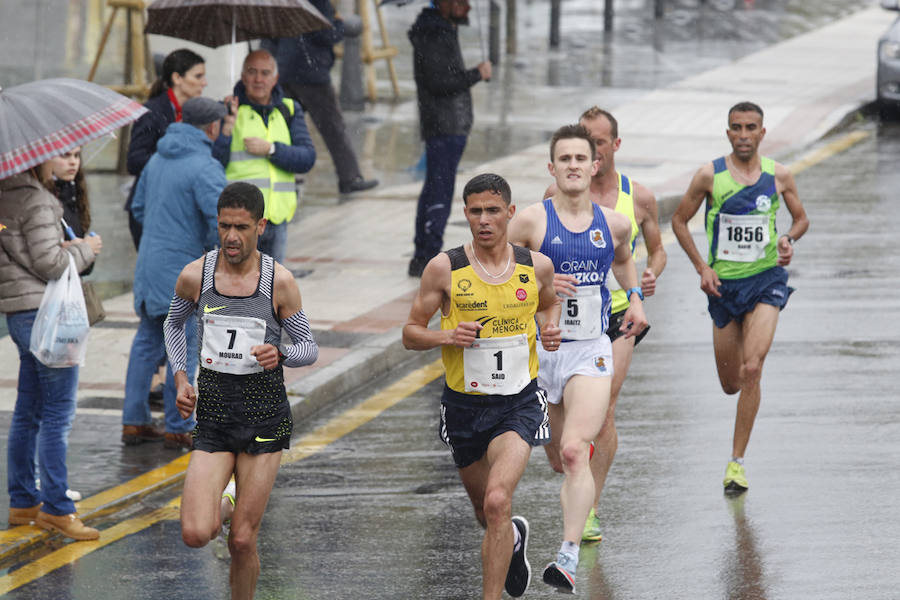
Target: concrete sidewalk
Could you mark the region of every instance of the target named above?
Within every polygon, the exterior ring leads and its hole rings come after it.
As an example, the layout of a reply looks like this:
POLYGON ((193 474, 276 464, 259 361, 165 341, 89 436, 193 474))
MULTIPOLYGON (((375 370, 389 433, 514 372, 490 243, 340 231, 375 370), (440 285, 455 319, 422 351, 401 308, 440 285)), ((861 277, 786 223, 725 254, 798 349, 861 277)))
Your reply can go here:
MULTIPOLYGON (((698 74, 673 85, 650 92, 623 105, 605 106, 616 115, 623 143, 617 157, 617 167, 656 193, 664 225, 696 169, 703 163, 730 151, 725 135, 727 108, 741 100, 757 101, 766 112, 763 152, 783 161, 813 143, 874 98, 876 40, 894 19, 894 13, 871 7, 825 27, 772 46, 730 64, 698 74)), ((411 252, 418 183, 378 189, 340 205, 323 207, 290 225, 286 265, 298 275, 303 302, 321 349, 318 364, 285 372, 295 420, 300 420, 342 395, 360 387, 416 355, 402 348, 399 335, 419 282, 405 275, 411 252)), ((104 446, 119 446, 119 429, 109 425, 120 412, 128 356, 136 322, 130 293, 105 301, 108 319, 92 331, 89 352, 79 380, 79 419, 98 414, 108 417, 104 446)), ((539 201, 549 183, 547 142, 481 164, 476 172, 497 172, 511 183, 514 201, 521 207, 539 201)), ((0 409, 10 411, 15 402, 17 351, 8 336, 0 339, 0 362, 9 366, 0 380, 0 409)), ((445 237, 445 248, 456 246, 470 238, 459 196, 455 201, 445 237)), ((90 516, 107 514, 119 504, 89 502, 90 516)), ((18 535, 0 537, 0 557, 8 556, 18 535)), ((579 100, 584 108, 596 102, 592 90, 581 90, 579 100)), ((79 462, 70 456, 70 482, 79 481, 79 462)), ((458 176, 457 194, 476 171, 458 176)), ((157 465, 150 463, 147 469, 166 463, 176 456, 162 452, 157 465)), ((531 117, 539 118, 542 107, 533 106, 531 117)))

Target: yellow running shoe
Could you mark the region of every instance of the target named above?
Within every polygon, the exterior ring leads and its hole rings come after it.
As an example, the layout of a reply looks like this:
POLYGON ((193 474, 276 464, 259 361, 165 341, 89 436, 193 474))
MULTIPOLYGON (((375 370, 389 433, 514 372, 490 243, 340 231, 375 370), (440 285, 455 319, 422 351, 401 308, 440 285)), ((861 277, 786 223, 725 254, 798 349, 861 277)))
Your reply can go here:
POLYGON ((591 508, 583 530, 582 539, 583 542, 598 542, 602 540, 602 536, 600 532, 600 522, 597 516, 596 516, 594 508, 591 508))
POLYGON ((725 493, 727 494, 738 495, 748 490, 749 486, 746 478, 744 466, 735 461, 729 461, 726 470, 726 474, 723 482, 725 493))

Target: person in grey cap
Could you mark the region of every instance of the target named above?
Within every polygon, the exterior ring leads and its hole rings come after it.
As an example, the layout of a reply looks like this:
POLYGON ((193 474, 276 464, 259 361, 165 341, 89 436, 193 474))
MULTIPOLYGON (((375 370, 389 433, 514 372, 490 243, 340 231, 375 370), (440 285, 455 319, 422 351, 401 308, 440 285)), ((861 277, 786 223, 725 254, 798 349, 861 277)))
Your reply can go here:
MULTIPOLYGON (((143 227, 133 284, 134 308, 140 319, 138 330, 133 340, 126 377, 122 440, 127 445, 163 440, 167 448, 191 448, 194 418, 182 419, 175 405, 176 392, 172 370, 168 366, 164 392, 165 429, 152 425, 148 397, 153 374, 165 355, 163 327, 178 275, 185 265, 217 245, 217 204, 219 196, 227 183, 223 167, 212 155, 213 141, 219 136, 221 124, 227 113, 226 106, 209 98, 197 97, 186 101, 182 108, 182 121, 169 126, 139 178, 132 206, 134 217, 143 227)), ((185 327, 190 347, 195 344, 197 325, 193 316, 185 327)), ((192 381, 197 368, 197 353, 189 353, 187 368, 192 381)))

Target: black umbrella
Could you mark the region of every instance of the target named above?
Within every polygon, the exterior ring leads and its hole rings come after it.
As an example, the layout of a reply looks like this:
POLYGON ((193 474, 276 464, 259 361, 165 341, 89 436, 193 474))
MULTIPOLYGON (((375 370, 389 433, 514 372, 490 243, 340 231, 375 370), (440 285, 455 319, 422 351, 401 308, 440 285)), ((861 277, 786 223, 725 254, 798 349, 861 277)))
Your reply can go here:
MULTIPOLYGON (((213 48, 230 43, 263 38, 292 37, 331 27, 330 22, 307 0, 155 0, 148 8, 148 19, 145 32, 183 39, 213 48)), ((232 50, 231 76, 234 80, 234 55, 232 50)))

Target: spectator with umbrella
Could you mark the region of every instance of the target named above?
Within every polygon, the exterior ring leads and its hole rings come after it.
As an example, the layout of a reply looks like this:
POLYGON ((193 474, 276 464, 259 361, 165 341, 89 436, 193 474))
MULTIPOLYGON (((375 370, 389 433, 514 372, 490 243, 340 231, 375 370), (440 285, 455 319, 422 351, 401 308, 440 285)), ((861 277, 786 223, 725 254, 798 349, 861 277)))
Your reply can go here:
POLYGON ((76 514, 74 503, 68 496, 66 457, 68 436, 75 414, 79 366, 51 368, 38 361, 30 350, 31 333, 48 281, 61 277, 72 260, 80 272, 93 262, 102 245, 98 237, 77 238, 63 243, 62 206, 49 187, 53 158, 131 122, 145 111, 139 104, 94 84, 67 78, 34 82, 0 91, 0 224, 0 312, 5 313, 10 336, 20 352, 17 393, 8 439, 9 525, 33 523, 77 540, 98 539, 99 530, 86 526, 76 514), (39 451, 41 490, 36 487, 35 456, 39 451))

